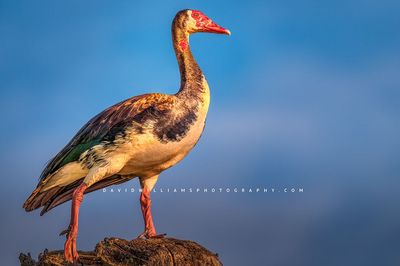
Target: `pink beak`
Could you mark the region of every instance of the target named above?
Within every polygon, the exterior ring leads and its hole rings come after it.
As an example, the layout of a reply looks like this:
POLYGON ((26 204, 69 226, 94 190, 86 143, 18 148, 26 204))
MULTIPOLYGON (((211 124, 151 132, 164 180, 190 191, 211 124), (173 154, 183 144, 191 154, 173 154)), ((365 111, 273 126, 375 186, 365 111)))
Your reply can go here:
POLYGON ((209 24, 204 27, 205 31, 213 33, 222 34, 232 35, 231 34, 231 32, 229 30, 222 27, 218 25, 212 21, 209 24))

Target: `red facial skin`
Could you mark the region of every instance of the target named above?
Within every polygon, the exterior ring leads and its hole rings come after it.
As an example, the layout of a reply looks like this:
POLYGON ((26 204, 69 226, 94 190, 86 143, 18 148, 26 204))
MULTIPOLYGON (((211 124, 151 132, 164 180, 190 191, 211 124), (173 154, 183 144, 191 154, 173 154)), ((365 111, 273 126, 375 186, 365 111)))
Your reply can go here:
POLYGON ((187 49, 188 45, 187 41, 185 40, 181 40, 179 43, 179 45, 182 51, 185 51, 187 49))
POLYGON ((198 29, 198 31, 209 32, 213 33, 226 34, 230 35, 230 31, 218 25, 200 11, 194 10, 192 10, 191 16, 196 22, 196 26, 198 29))
MULTIPOLYGON (((188 33, 201 32, 207 32, 221 34, 226 34, 230 35, 230 31, 220 26, 215 23, 209 18, 201 12, 196 10, 192 10, 191 12, 191 16, 196 22, 195 27, 196 25, 196 29, 188 31, 188 33)), ((184 39, 178 42, 179 47, 182 52, 186 51, 188 47, 188 40, 184 39)))

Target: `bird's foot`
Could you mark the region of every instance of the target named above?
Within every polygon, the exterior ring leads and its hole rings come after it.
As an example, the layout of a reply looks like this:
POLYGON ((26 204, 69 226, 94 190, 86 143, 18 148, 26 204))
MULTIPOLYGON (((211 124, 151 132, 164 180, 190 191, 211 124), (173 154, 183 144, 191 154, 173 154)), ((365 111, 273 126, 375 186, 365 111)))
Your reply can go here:
POLYGON ((156 234, 155 230, 145 230, 144 232, 140 234, 137 238, 140 239, 158 238, 163 238, 167 235, 165 233, 161 234, 156 234))
POLYGON ((77 263, 79 259, 79 255, 76 249, 76 246, 77 230, 70 226, 68 228, 60 233, 60 235, 66 235, 66 241, 64 245, 64 256, 66 261, 76 264, 77 263))

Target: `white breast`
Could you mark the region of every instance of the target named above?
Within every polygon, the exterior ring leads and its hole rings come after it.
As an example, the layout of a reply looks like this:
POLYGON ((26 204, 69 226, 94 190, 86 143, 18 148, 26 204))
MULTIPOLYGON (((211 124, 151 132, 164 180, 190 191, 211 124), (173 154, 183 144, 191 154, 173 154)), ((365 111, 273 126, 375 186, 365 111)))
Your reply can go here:
POLYGON ((209 95, 208 95, 197 113, 198 116, 195 123, 190 128, 186 135, 181 140, 177 141, 162 142, 153 134, 132 135, 132 139, 128 145, 124 145, 126 150, 119 150, 129 157, 125 167, 120 171, 120 175, 150 176, 158 174, 164 170, 171 167, 183 159, 195 145, 201 136, 204 126, 209 104, 209 95))

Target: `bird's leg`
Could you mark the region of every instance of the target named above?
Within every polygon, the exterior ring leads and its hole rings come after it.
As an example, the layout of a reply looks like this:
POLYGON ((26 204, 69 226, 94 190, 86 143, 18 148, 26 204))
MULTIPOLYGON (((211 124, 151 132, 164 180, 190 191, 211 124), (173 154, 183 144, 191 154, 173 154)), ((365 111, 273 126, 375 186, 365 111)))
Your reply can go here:
POLYGON ((137 237, 140 238, 149 238, 162 237, 166 235, 164 234, 158 235, 156 234, 156 230, 154 226, 151 211, 151 200, 150 193, 156 182, 158 178, 158 175, 147 179, 141 180, 140 179, 142 190, 140 198, 141 208, 141 209, 143 216, 145 227, 144 232, 137 237))
POLYGON ((92 185, 102 179, 108 176, 111 176, 116 173, 122 168, 125 163, 126 162, 119 158, 114 158, 107 162, 105 166, 95 166, 91 168, 81 184, 74 190, 72 198, 71 217, 69 228, 65 231, 67 234, 67 239, 64 246, 64 255, 66 260, 70 262, 77 262, 79 258, 78 253, 76 249, 76 240, 78 232, 78 225, 79 211, 80 205, 82 201, 85 190, 92 185))
POLYGON ((68 262, 72 262, 74 263, 78 261, 79 257, 78 253, 76 249, 76 240, 78 232, 78 225, 79 211, 80 205, 83 199, 83 195, 88 186, 84 182, 74 190, 72 198, 71 217, 70 225, 66 231, 64 231, 67 235, 67 239, 64 246, 64 254, 65 258, 68 262))
POLYGON ((145 225, 145 229, 144 232, 138 237, 143 237, 148 238, 152 237, 156 235, 156 231, 153 222, 151 211, 151 202, 150 191, 147 190, 147 188, 143 188, 141 194, 140 198, 141 208, 145 225))

